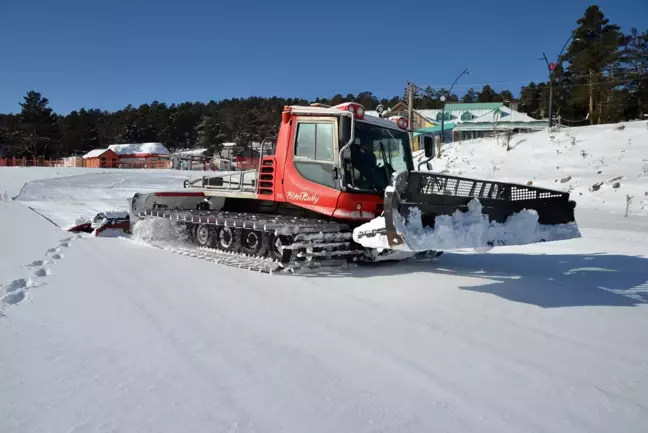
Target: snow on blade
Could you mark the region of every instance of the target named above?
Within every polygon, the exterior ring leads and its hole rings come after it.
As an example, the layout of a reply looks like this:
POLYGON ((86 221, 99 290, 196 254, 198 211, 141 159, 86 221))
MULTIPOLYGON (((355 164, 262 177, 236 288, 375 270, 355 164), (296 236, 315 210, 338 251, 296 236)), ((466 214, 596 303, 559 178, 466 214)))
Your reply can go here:
MULTIPOLYGON (((572 239, 581 237, 577 224, 544 225, 538 222, 538 213, 534 210, 524 210, 511 216, 503 223, 488 220, 488 216, 482 213, 482 205, 476 198, 468 202, 468 212, 457 210, 451 215, 436 216, 434 228, 422 226, 420 210, 413 209, 405 222, 398 213, 394 222, 397 232, 403 236, 408 248, 414 251, 441 250, 449 250, 467 248, 482 248, 493 245, 523 245, 540 242, 572 239)), ((385 217, 379 217, 355 229, 353 236, 355 241, 366 247, 375 248, 389 248, 386 235, 378 235, 371 237, 362 237, 362 231, 385 229, 385 217)))

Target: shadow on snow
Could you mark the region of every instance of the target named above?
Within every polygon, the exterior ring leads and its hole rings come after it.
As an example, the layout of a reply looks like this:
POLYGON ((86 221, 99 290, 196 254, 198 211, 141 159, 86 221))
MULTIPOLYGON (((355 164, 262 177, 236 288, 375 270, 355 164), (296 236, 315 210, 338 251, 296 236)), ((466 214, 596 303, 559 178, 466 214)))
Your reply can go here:
MULTIPOLYGON (((458 285, 463 290, 492 294, 508 300, 549 308, 587 306, 613 306, 628 307, 648 303, 648 258, 613 254, 546 254, 542 255, 522 254, 468 254, 446 253, 437 262, 387 262, 335 270, 323 270, 304 276, 365 278, 420 273, 431 273, 472 278, 469 285, 458 285), (484 280, 484 284, 475 284, 475 278, 484 280)), ((429 287, 434 288, 435 280, 430 280, 429 287)))

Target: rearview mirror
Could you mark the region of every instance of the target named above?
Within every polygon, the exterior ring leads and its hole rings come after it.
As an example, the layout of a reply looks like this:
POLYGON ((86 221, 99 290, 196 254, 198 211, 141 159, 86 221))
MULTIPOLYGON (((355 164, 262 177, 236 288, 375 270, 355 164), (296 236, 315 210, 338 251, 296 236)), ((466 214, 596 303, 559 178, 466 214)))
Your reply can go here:
POLYGON ((430 158, 434 157, 434 143, 432 137, 428 136, 424 136, 423 140, 425 157, 430 158))
POLYGON ((339 139, 340 147, 346 145, 349 141, 351 137, 351 119, 347 116, 341 116, 339 120, 339 139))

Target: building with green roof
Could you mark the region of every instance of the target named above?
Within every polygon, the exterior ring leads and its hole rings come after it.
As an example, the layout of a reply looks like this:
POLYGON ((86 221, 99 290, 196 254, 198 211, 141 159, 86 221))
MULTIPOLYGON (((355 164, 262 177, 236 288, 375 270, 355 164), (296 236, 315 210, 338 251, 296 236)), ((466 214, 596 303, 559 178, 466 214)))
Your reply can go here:
MULTIPOLYGON (((443 123, 443 142, 449 142, 483 137, 506 131, 527 132, 541 130, 547 128, 547 120, 539 120, 517 111, 517 103, 509 106, 502 102, 483 102, 467 103, 451 102, 445 104, 445 110, 437 109, 413 109, 414 117, 411 127, 415 130, 413 134, 414 140, 412 144, 413 150, 421 149, 422 136, 440 137, 443 123)), ((406 103, 400 102, 396 107, 392 108, 393 115, 408 115, 406 103)), ((366 112, 370 115, 378 115, 373 112, 366 112)))

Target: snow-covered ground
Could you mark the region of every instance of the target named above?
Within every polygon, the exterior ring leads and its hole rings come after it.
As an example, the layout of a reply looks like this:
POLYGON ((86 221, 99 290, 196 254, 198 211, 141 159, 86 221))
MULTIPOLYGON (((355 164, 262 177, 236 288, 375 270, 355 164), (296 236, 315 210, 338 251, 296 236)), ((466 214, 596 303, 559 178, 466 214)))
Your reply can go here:
POLYGON ((602 175, 589 174, 589 160, 576 152, 555 153, 555 143, 530 137, 507 153, 472 144, 446 149, 448 156, 472 161, 462 170, 465 175, 533 182, 540 186, 554 186, 554 177, 571 175, 575 185, 578 221, 583 238, 536 245, 496 248, 487 253, 445 253, 437 263, 403 263, 325 271, 308 275, 268 275, 227 267, 196 257, 168 252, 125 239, 76 236, 53 225, 68 226, 81 215, 125 206, 133 192, 180 187, 183 179, 196 173, 170 171, 14 168, 0 168, 0 191, 17 200, 0 201, 0 358, 0 432, 192 431, 285 432, 521 432, 644 432, 648 415, 648 222, 637 206, 626 219, 623 193, 639 196, 641 159, 648 157, 645 122, 618 132, 601 127, 572 130, 584 149, 611 163, 631 132, 636 163, 604 167, 602 175), (618 193, 606 184, 597 192, 587 191, 590 181, 623 175, 618 193), (490 174, 490 160, 500 169, 490 174), (553 164, 570 168, 548 171, 553 164), (536 146, 522 155, 525 144, 536 146), (543 152, 546 158, 528 159, 543 152))
POLYGON ((505 138, 486 138, 446 144, 442 150, 441 157, 433 160, 433 170, 456 175, 516 182, 526 184, 530 181, 534 186, 570 191, 579 208, 586 207, 593 210, 609 212, 615 215, 625 215, 628 195, 632 198, 628 210, 630 214, 648 216, 648 121, 637 121, 618 124, 570 128, 563 128, 558 132, 541 131, 525 134, 515 134, 510 141, 510 150, 506 151, 505 138))
POLYGON ((65 229, 73 226, 79 219, 90 219, 100 212, 110 210, 121 210, 128 211, 130 200, 135 192, 146 193, 162 189, 183 190, 183 180, 204 176, 225 176, 230 172, 214 172, 167 170, 142 170, 59 168, 36 168, 32 171, 21 168, 10 168, 14 171, 7 176, 6 187, 0 183, 0 194, 8 190, 15 200, 26 205, 58 226, 65 229), (33 179, 26 180, 31 172, 33 179), (54 200, 56 205, 51 205, 54 200))

